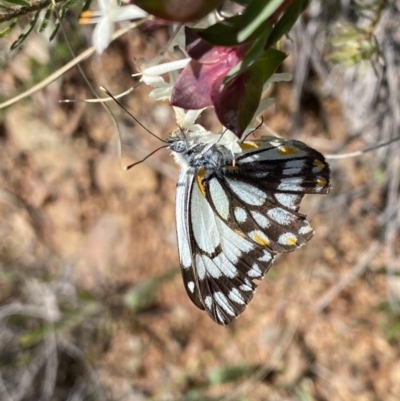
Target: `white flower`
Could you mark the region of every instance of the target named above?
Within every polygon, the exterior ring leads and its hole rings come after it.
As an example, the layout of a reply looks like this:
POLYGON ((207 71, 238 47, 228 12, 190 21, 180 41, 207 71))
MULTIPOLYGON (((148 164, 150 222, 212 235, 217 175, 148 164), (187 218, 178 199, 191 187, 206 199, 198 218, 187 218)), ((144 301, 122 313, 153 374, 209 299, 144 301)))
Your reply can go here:
POLYGON ((204 127, 199 124, 195 124, 195 122, 200 115, 204 109, 194 110, 190 110, 186 111, 181 108, 173 106, 175 112, 176 120, 178 126, 183 129, 187 129, 193 132, 205 133, 208 131, 204 127))
POLYGON ((135 5, 121 6, 117 3, 117 0, 98 0, 100 11, 86 11, 81 14, 79 21, 82 24, 96 23, 97 24, 93 32, 92 39, 93 44, 98 54, 101 54, 109 44, 111 40, 111 37, 114 31, 114 24, 121 21, 142 18, 146 17, 148 14, 144 11, 135 5))
POLYGON ((163 100, 170 99, 172 89, 176 79, 175 71, 184 68, 190 60, 189 58, 158 64, 162 57, 162 56, 156 57, 148 63, 142 61, 138 62, 140 72, 132 76, 137 76, 141 75, 140 81, 148 85, 150 85, 156 88, 148 95, 155 100, 163 100), (169 82, 165 82, 164 78, 161 75, 169 72, 169 82))

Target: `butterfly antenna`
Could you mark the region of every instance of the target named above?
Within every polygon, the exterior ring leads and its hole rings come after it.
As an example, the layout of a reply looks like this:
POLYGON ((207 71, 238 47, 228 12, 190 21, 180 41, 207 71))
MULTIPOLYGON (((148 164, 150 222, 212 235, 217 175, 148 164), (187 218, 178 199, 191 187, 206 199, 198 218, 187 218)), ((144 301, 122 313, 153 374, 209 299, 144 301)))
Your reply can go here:
POLYGON ((185 140, 186 146, 186 150, 188 150, 188 141, 185 133, 183 128, 182 127, 178 125, 179 128, 185 140))
POLYGON ((239 142, 242 143, 252 134, 262 126, 263 126, 264 122, 264 119, 261 115, 261 123, 256 127, 245 135, 239 142))
POLYGON ((168 141, 164 140, 152 132, 139 121, 133 114, 128 111, 126 107, 122 105, 122 103, 113 96, 105 87, 101 86, 100 85, 100 89, 103 91, 115 101, 131 118, 137 123, 147 132, 154 137, 161 141, 161 142, 168 143, 168 141))
POLYGON ((221 140, 224 135, 228 130, 226 127, 225 129, 221 134, 219 139, 218 140, 213 146, 218 144, 221 140))
POLYGON ((153 151, 141 160, 125 167, 125 170, 128 170, 139 164, 143 163, 147 159, 158 151, 164 148, 168 148, 168 145, 164 145, 160 147, 153 151))

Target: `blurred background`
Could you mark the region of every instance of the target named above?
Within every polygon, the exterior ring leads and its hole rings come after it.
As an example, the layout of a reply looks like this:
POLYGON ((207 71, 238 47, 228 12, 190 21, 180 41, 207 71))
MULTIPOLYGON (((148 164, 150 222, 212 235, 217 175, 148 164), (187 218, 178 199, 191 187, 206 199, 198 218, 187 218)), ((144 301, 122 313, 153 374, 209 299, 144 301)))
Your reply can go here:
MULTIPOLYGON (((276 102, 264 115, 265 125, 285 138, 296 138, 330 156, 333 190, 329 196, 306 196, 301 207, 317 234, 306 246, 293 253, 279 256, 244 314, 229 327, 219 327, 188 300, 180 275, 175 234, 174 203, 177 169, 167 151, 161 151, 128 172, 121 169, 118 157, 117 127, 109 113, 98 103, 58 103, 62 99, 85 99, 93 97, 80 71, 74 67, 46 88, 0 112, 0 401, 50 400, 59 401, 226 400, 387 400, 400 400, 400 277, 399 203, 400 157, 399 141, 353 158, 344 155, 390 141, 400 135, 400 60, 399 1, 314 1, 281 47, 290 54, 282 72, 294 73, 294 81, 270 87, 276 102)), ((33 32, 19 50, 8 51, 22 29, 17 26, 11 35, 0 41, 0 101, 5 101, 35 85, 73 58, 62 33, 50 44, 44 35, 33 32)), ((117 95, 133 86, 132 74, 137 72, 136 59, 150 60, 168 43, 169 28, 159 27, 143 31, 134 30, 112 43, 101 57, 95 55, 80 64, 85 75, 96 89, 101 85, 117 95)), ((165 138, 177 127, 170 105, 148 99, 150 88, 141 85, 121 101, 149 130, 165 138)), ((122 136, 122 165, 138 161, 160 145, 114 103, 108 103, 122 136)), ((63 25, 74 52, 78 54, 90 45, 91 27, 80 27, 72 10, 63 25)), ((215 116, 205 112, 200 121, 210 129, 219 129, 215 116)), ((263 127, 256 135, 271 135, 263 127)))

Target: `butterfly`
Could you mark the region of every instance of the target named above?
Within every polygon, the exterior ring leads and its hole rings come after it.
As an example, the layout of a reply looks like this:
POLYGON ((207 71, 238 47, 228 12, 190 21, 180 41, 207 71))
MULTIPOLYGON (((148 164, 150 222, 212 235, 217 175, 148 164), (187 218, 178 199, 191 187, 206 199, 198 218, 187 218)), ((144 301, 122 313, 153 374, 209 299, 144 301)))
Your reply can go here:
POLYGON ((254 280, 261 280, 272 264, 277 254, 292 251, 303 245, 312 237, 314 232, 303 214, 297 212, 304 194, 327 194, 330 189, 330 170, 322 154, 297 140, 286 140, 270 137, 249 141, 236 141, 224 134, 202 133, 181 129, 170 135, 168 146, 180 167, 176 193, 176 226, 180 264, 185 288, 189 297, 196 306, 205 311, 217 324, 228 325, 243 312, 252 298, 257 287, 254 280))

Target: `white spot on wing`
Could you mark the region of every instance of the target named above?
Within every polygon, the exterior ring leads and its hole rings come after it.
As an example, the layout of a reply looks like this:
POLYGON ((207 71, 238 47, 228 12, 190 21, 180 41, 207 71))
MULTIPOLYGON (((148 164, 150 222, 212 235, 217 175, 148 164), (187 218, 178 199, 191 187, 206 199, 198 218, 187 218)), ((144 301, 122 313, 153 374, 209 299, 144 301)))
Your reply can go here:
POLYGON ((227 220, 229 215, 229 200, 223 188, 216 178, 214 178, 209 181, 209 188, 212 201, 216 209, 220 215, 223 219, 227 220))
POLYGON ((191 209, 191 215, 193 234, 197 244, 201 250, 210 254, 214 252, 219 243, 219 238, 214 213, 211 207, 201 193, 197 185, 194 185, 192 190, 191 209))
POLYGON ((211 297, 210 296, 206 296, 204 300, 205 305, 209 308, 207 309, 211 309, 212 307, 213 301, 211 297))
POLYGON ((247 219, 247 215, 246 210, 240 207, 235 207, 234 212, 235 218, 238 223, 244 223, 247 219))
POLYGON ((189 281, 187 285, 191 293, 192 292, 193 294, 195 286, 195 285, 193 281, 189 281))
POLYGON ((293 160, 287 161, 282 172, 282 174, 287 175, 293 175, 301 173, 302 169, 303 169, 305 164, 305 160, 301 159, 297 160, 293 160))
POLYGON ((277 189, 279 191, 289 191, 300 192, 304 192, 304 188, 300 185, 304 182, 302 178, 283 178, 285 179, 281 179, 281 181, 277 189))
POLYGON ((222 274, 226 276, 226 277, 233 278, 237 275, 237 270, 235 266, 228 260, 227 256, 222 253, 221 253, 213 259, 214 262, 218 267, 222 274))
POLYGON ((220 310, 218 309, 216 309, 217 317, 219 321, 223 324, 225 323, 225 319, 220 312, 220 310))
MULTIPOLYGON (((218 229, 221 239, 221 246, 225 254, 225 248, 230 247, 233 249, 234 247, 239 249, 241 251, 246 253, 254 249, 254 245, 249 241, 242 237, 236 233, 231 229, 221 220, 217 217, 216 221, 218 229)), ((236 256, 240 256, 239 252, 236 256)))
POLYGON ((265 216, 260 213, 256 211, 251 211, 252 216, 257 224, 263 228, 268 228, 266 227, 270 226, 270 222, 265 216))
POLYGON ((232 288, 232 289, 228 295, 229 298, 233 301, 239 304, 243 304, 245 303, 242 295, 238 289, 236 288, 232 288))
POLYGON ((302 235, 307 234, 313 231, 312 227, 311 226, 307 224, 308 225, 303 226, 299 229, 298 234, 302 235))
POLYGON ((186 230, 187 199, 189 187, 192 183, 193 178, 187 175, 187 171, 181 170, 179 175, 177 188, 176 191, 176 204, 175 209, 176 221, 177 235, 180 263, 183 268, 187 269, 191 267, 192 263, 191 253, 189 241, 188 234, 186 230))
POLYGON ((250 205, 259 206, 263 205, 267 197, 266 193, 254 186, 241 181, 226 179, 231 189, 241 200, 250 205))
POLYGON ((204 263, 206 270, 209 275, 214 278, 218 278, 221 277, 222 273, 220 269, 218 267, 208 256, 202 255, 202 259, 204 263))
POLYGON ((289 225, 292 221, 292 216, 286 211, 280 208, 274 208, 267 211, 267 215, 273 220, 279 224, 284 225, 289 225))
POLYGON ((297 237, 293 234, 288 232, 283 234, 279 237, 277 242, 282 245, 295 245, 297 241, 297 237))
POLYGON ((258 258, 259 261, 264 262, 269 262, 272 258, 271 253, 268 253, 270 252, 264 250, 264 252, 263 256, 258 258))
POLYGON ((270 242, 269 238, 261 231, 259 230, 253 230, 248 234, 250 238, 252 238, 257 244, 262 245, 268 245, 270 242))
POLYGON ((239 288, 240 290, 248 292, 251 291, 253 291, 252 287, 250 282, 246 279, 245 283, 240 285, 239 288))
POLYGON ((297 206, 299 200, 299 196, 294 194, 277 193, 276 192, 275 197, 279 203, 288 208, 294 210, 298 207, 297 206))
POLYGON ((213 296, 215 301, 216 301, 221 308, 230 315, 232 316, 236 316, 235 315, 234 311, 225 295, 221 292, 215 292, 213 296))
POLYGON ((200 280, 204 280, 206 272, 206 269, 202 259, 200 255, 197 254, 195 258, 195 266, 198 277, 200 280))
POLYGON ((254 277, 254 278, 263 276, 262 275, 262 272, 258 265, 257 264, 253 264, 252 268, 248 271, 247 275, 250 277, 254 277))

